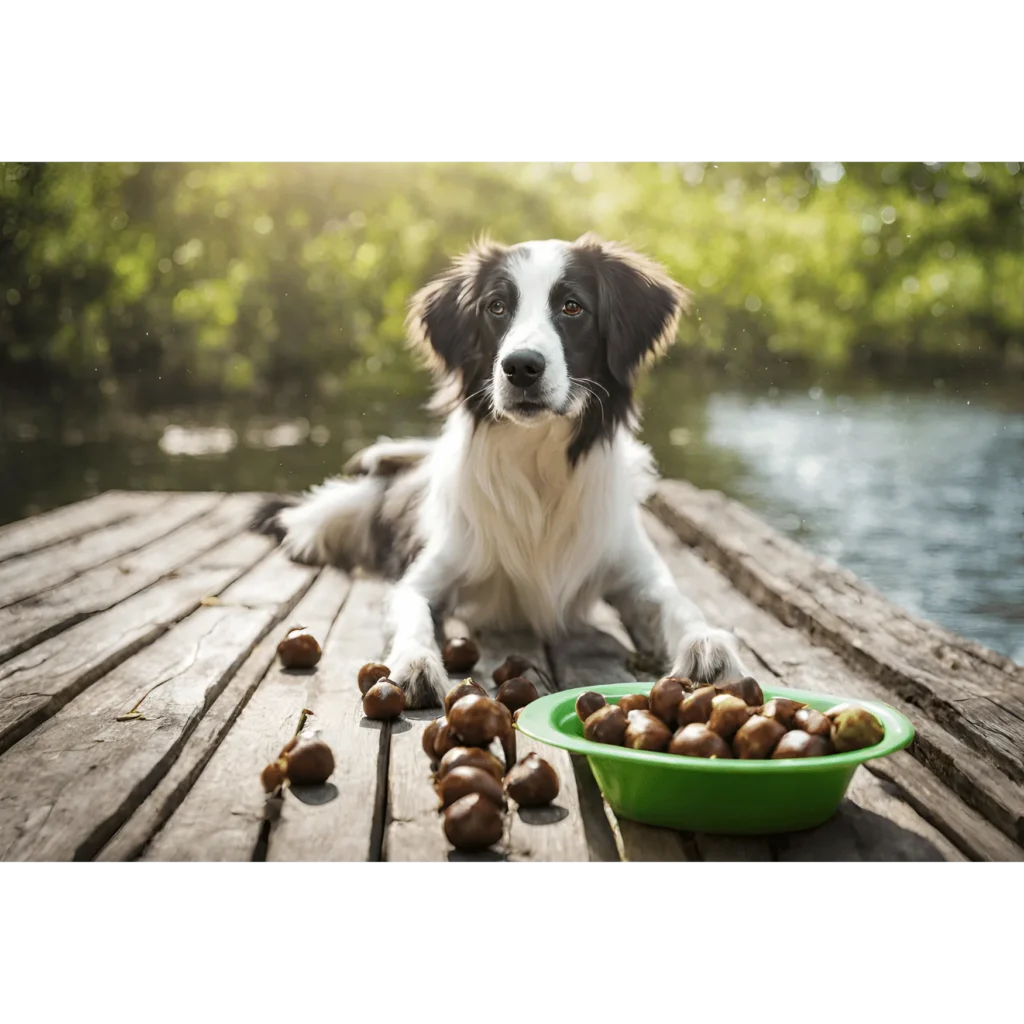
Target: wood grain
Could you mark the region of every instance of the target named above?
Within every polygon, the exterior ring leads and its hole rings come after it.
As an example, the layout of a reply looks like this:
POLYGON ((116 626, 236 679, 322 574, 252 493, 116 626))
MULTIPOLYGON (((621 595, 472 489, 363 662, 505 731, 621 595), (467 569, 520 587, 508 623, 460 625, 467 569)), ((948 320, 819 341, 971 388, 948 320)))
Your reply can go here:
MULTIPOLYGON (((679 542, 664 525, 650 516, 645 518, 645 524, 674 575, 714 622, 734 631, 747 651, 756 659, 755 672, 793 688, 832 692, 841 697, 884 700, 909 716, 919 736, 913 747, 916 755, 925 743, 956 762, 965 788, 976 787, 983 806, 1001 808, 997 819, 1014 832, 1023 810, 1021 789, 958 740, 946 734, 919 711, 884 691, 877 681, 864 676, 829 649, 814 645, 802 631, 786 626, 738 592, 719 572, 679 542)), ((931 820, 948 839, 968 854, 984 849, 999 859, 1012 852, 1016 844, 1007 844, 996 828, 977 815, 967 815, 961 801, 945 786, 932 791, 944 799, 933 807, 931 820), (968 836, 962 830, 969 821, 972 835, 968 836)), ((903 773, 911 755, 902 752, 876 763, 888 765, 897 776, 903 773)), ((919 786, 921 775, 911 771, 903 788, 919 786)))
POLYGON ((54 860, 87 859, 95 855, 167 772, 198 723, 263 636, 294 604, 304 587, 278 592, 278 607, 204 606, 73 700, 53 717, 0 757, 0 774, 26 783, 0 789, 0 860, 54 860), (141 718, 122 720, 130 709, 141 710, 141 718))
POLYGON ((780 837, 778 856, 779 861, 961 861, 967 859, 938 832, 926 823, 899 798, 888 793, 861 765, 837 814, 827 823, 815 829, 780 837))
POLYGON ((292 619, 301 623, 324 642, 349 591, 349 578, 333 568, 323 572, 288 617, 263 639, 218 697, 185 744, 173 767, 100 853, 97 860, 132 860, 146 854, 146 860, 251 860, 263 822, 264 797, 258 774, 293 732, 313 678, 313 673, 286 670, 276 658, 276 646, 292 619), (161 834, 160 830, 176 815, 174 825, 161 834), (159 832, 162 838, 152 848, 146 849, 159 832))
POLYGON ((902 611, 837 564, 821 559, 775 532, 745 507, 715 492, 703 492, 682 481, 662 481, 649 506, 683 541, 696 547, 746 595, 787 624, 799 627, 816 643, 829 647, 855 668, 886 686, 888 692, 921 709, 934 721, 975 748, 1018 783, 1024 783, 1024 669, 999 654, 902 611))
POLYGON ((187 565, 194 559, 242 531, 252 508, 252 497, 247 495, 224 497, 207 515, 178 529, 143 549, 91 570, 41 595, 0 610, 0 660, 4 660, 95 614, 109 609, 175 571, 187 565))
MULTIPOLYGON (((897 789, 871 773, 868 766, 864 765, 857 770, 848 791, 848 800, 863 810, 871 813, 887 821, 885 827, 893 839, 893 845, 909 853, 908 844, 912 842, 911 836, 918 836, 925 843, 933 847, 941 859, 946 861, 963 862, 970 859, 923 817, 916 812, 897 789), (902 828, 905 834, 901 838, 894 830, 894 826, 902 828)), ((913 855, 898 859, 918 859, 913 855)), ((920 859, 934 859, 928 856, 920 859)))
POLYGON ((165 495, 149 492, 131 492, 112 490, 96 496, 0 527, 0 562, 37 551, 120 522, 154 507, 165 495))
MULTIPOLYGON (((387 768, 387 815, 383 833, 382 859, 391 864, 440 864, 452 862, 502 863, 507 860, 508 820, 506 816, 504 838, 494 848, 476 853, 464 853, 456 850, 444 835, 443 822, 437 811, 437 796, 434 791, 429 759, 423 751, 423 732, 429 723, 443 714, 440 708, 406 712, 402 717, 408 728, 392 729, 387 768)), ((453 687, 461 678, 472 678, 493 695, 496 686, 490 676, 496 657, 484 654, 483 660, 470 672, 451 675, 453 687)), ((469 632, 451 620, 445 624, 450 636, 470 636, 469 632)), ((497 754, 497 745, 493 745, 492 752, 497 754)), ((481 638, 474 637, 478 644, 481 638)))
MULTIPOLYGON (((777 837, 694 836, 616 819, 602 798, 585 760, 518 736, 519 757, 534 748, 558 770, 562 785, 556 814, 508 813, 504 838, 493 850, 471 856, 454 851, 443 835, 420 735, 434 712, 410 712, 385 725, 364 720, 355 679, 359 665, 382 655, 384 582, 291 564, 264 538, 242 532, 255 497, 114 493, 0 529, 0 593, 13 601, 0 615, 0 860, 130 859, 165 860, 634 860, 1024 860, 1024 787, 1019 782, 1023 674, 1009 660, 896 610, 892 622, 881 622, 888 603, 851 576, 781 539, 744 509, 718 495, 674 485, 660 488, 647 524, 677 579, 714 622, 735 630, 755 675, 768 682, 887 702, 912 718, 918 735, 911 749, 859 768, 838 815, 819 829, 777 837), (336 773, 323 792, 286 792, 270 819, 258 772, 291 734, 303 706, 336 753, 336 773), (326 638, 324 658, 313 673, 286 672, 274 658, 279 631, 300 622, 326 638), (115 721, 140 700, 141 718, 115 721)), ((473 675, 493 694, 492 669, 509 652, 535 660, 559 689, 632 679, 632 642, 611 610, 601 605, 593 627, 546 649, 532 637, 497 633, 476 636, 484 654, 473 675)))
POLYGON ((902 751, 887 758, 867 762, 865 766, 868 771, 887 782, 921 817, 931 823, 973 860, 986 861, 1024 861, 1024 849, 993 827, 981 815, 958 799, 955 794, 930 772, 906 752, 902 751))
MULTIPOLYGON (((554 674, 560 689, 566 689, 620 682, 635 677, 629 666, 632 652, 624 641, 595 626, 571 636, 548 648, 554 674)), ((672 830, 657 828, 616 816, 606 801, 602 801, 605 814, 621 859, 628 861, 667 861, 696 859, 690 837, 672 830)), ((584 762, 574 759, 578 787, 585 789, 596 784, 589 769, 583 772, 584 762)), ((600 828, 600 822, 592 819, 587 823, 591 829, 600 828)), ((592 798, 584 803, 589 810, 593 805, 592 798)), ((606 612, 600 611, 597 620, 607 616, 606 612)))
POLYGON ((218 549, 216 556, 202 555, 175 575, 161 580, 148 589, 118 605, 60 633, 0 665, 0 753, 50 717, 98 679, 171 628, 177 622, 198 609, 202 597, 215 596, 271 550, 271 540, 248 533, 232 539, 218 549))
POLYGON ((292 791, 286 791, 280 818, 271 825, 266 858, 270 861, 362 861, 379 859, 385 795, 382 767, 386 761, 390 736, 406 727, 403 718, 385 723, 364 718, 357 682, 358 669, 368 661, 379 661, 384 649, 384 601, 388 585, 377 579, 358 576, 329 636, 322 661, 312 680, 307 707, 316 713, 311 722, 334 752, 336 767, 330 782, 337 794, 326 803, 304 802, 292 791))
MULTIPOLYGON (((590 854, 572 762, 567 751, 533 740, 517 732, 517 761, 534 751, 554 768, 559 778, 560 792, 551 806, 538 809, 521 809, 511 803, 502 854, 510 861, 588 861, 590 854)), ((480 632, 474 635, 481 648, 481 660, 473 675, 493 697, 498 689, 492 678, 493 672, 509 654, 519 654, 539 667, 544 675, 531 671, 526 674, 541 696, 551 692, 552 672, 545 648, 536 638, 522 634, 480 632)))
MULTIPOLYGON (((444 835, 428 759, 421 749, 422 730, 440 711, 410 712, 410 730, 392 733, 388 778, 388 816, 384 844, 385 859, 400 861, 482 861, 493 860, 524 861, 585 861, 591 857, 572 765, 568 753, 517 734, 517 760, 533 750, 550 763, 559 776, 560 792, 553 804, 545 808, 519 809, 512 801, 505 816, 505 830, 501 842, 485 852, 469 853, 455 850, 444 835)), ((535 637, 519 633, 479 632, 472 634, 481 651, 481 658, 470 674, 493 697, 498 690, 491 673, 510 654, 520 654, 540 668, 540 673, 530 670, 526 674, 542 696, 550 690, 551 669, 543 646, 535 637)), ((448 621, 448 635, 471 635, 458 623, 448 621)), ((465 673, 451 675, 453 686, 465 673)), ((500 747, 496 742, 492 749, 500 757, 500 747)))
POLYGON ((65 582, 87 570, 134 551, 162 537, 212 508, 219 500, 216 495, 182 494, 163 497, 144 496, 155 499, 144 512, 85 536, 79 536, 25 556, 0 564, 0 607, 11 605, 65 582))
POLYGON ((409 728, 393 729, 390 742, 387 776, 387 814, 383 836, 382 859, 389 861, 418 862, 436 862, 451 859, 505 859, 505 840, 494 850, 481 854, 458 855, 444 835, 441 820, 437 813, 438 801, 433 789, 429 762, 421 747, 422 734, 427 724, 442 713, 437 709, 424 709, 405 712, 403 722, 409 728))

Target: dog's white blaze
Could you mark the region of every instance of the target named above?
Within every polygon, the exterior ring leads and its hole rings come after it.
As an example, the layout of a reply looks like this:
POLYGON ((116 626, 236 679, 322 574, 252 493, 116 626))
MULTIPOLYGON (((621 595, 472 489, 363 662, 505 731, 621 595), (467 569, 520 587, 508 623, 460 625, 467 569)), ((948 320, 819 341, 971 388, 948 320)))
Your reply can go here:
POLYGON ((569 401, 570 381, 561 339, 552 322, 549 298, 552 289, 564 272, 568 243, 557 240, 524 243, 513 248, 510 258, 509 269, 519 295, 515 313, 496 358, 493 375, 495 382, 495 406, 499 412, 504 409, 508 386, 500 364, 507 356, 523 349, 538 351, 544 358, 546 365, 542 379, 540 400, 559 410, 569 401))

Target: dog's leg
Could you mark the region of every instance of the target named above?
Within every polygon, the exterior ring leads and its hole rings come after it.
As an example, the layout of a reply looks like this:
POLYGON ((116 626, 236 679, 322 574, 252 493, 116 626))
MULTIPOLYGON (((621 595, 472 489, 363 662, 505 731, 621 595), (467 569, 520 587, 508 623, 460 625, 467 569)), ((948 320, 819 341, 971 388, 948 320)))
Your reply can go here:
POLYGON ((388 603, 388 628, 391 643, 385 661, 391 671, 391 679, 406 692, 407 705, 412 708, 441 706, 450 684, 435 634, 436 619, 441 614, 453 586, 453 577, 446 561, 437 550, 426 549, 392 590, 388 603))
POLYGON ((383 497, 386 482, 372 477, 348 480, 331 479, 300 497, 292 499, 268 499, 259 510, 253 520, 253 529, 276 536, 285 553, 295 561, 315 565, 337 564, 345 567, 372 564, 373 552, 372 524, 383 497))
POLYGON ((710 626, 697 606, 681 592, 667 567, 647 535, 638 525, 613 575, 613 582, 604 596, 606 601, 617 610, 624 625, 642 651, 671 664, 671 674, 702 682, 741 677, 747 673, 739 654, 737 641, 730 632, 710 626))
POLYGON ((351 457, 344 467, 344 472, 349 475, 392 476, 416 465, 429 455, 437 443, 432 439, 409 439, 397 440, 381 437, 376 443, 361 450, 351 457))

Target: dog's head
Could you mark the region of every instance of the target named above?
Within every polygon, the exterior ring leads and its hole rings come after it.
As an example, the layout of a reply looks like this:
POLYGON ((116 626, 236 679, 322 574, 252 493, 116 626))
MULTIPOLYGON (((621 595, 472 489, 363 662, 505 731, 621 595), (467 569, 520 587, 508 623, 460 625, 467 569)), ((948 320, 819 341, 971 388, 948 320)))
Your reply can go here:
POLYGON ((595 443, 610 436, 633 412, 632 385, 639 366, 671 344, 688 295, 658 264, 617 244, 606 243, 588 235, 574 241, 532 241, 509 247, 488 242, 480 242, 413 298, 408 323, 410 340, 428 355, 445 380, 438 397, 440 406, 464 404, 478 421, 503 419, 528 425, 563 416, 577 421, 570 456, 574 461, 595 443))

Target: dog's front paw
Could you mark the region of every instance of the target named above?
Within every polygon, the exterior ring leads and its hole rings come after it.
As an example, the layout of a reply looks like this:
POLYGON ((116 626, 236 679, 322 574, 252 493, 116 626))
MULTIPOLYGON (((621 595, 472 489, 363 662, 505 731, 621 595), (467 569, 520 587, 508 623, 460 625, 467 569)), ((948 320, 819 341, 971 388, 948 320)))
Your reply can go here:
POLYGON ((747 674, 739 654, 736 638, 728 631, 701 625, 687 631, 678 645, 672 669, 672 675, 691 679, 696 682, 711 683, 726 679, 741 678, 747 674))
POLYGON ((439 652, 420 646, 402 646, 389 654, 385 661, 391 671, 391 681, 405 691, 408 708, 422 708, 443 706, 444 698, 450 686, 450 681, 439 652))

